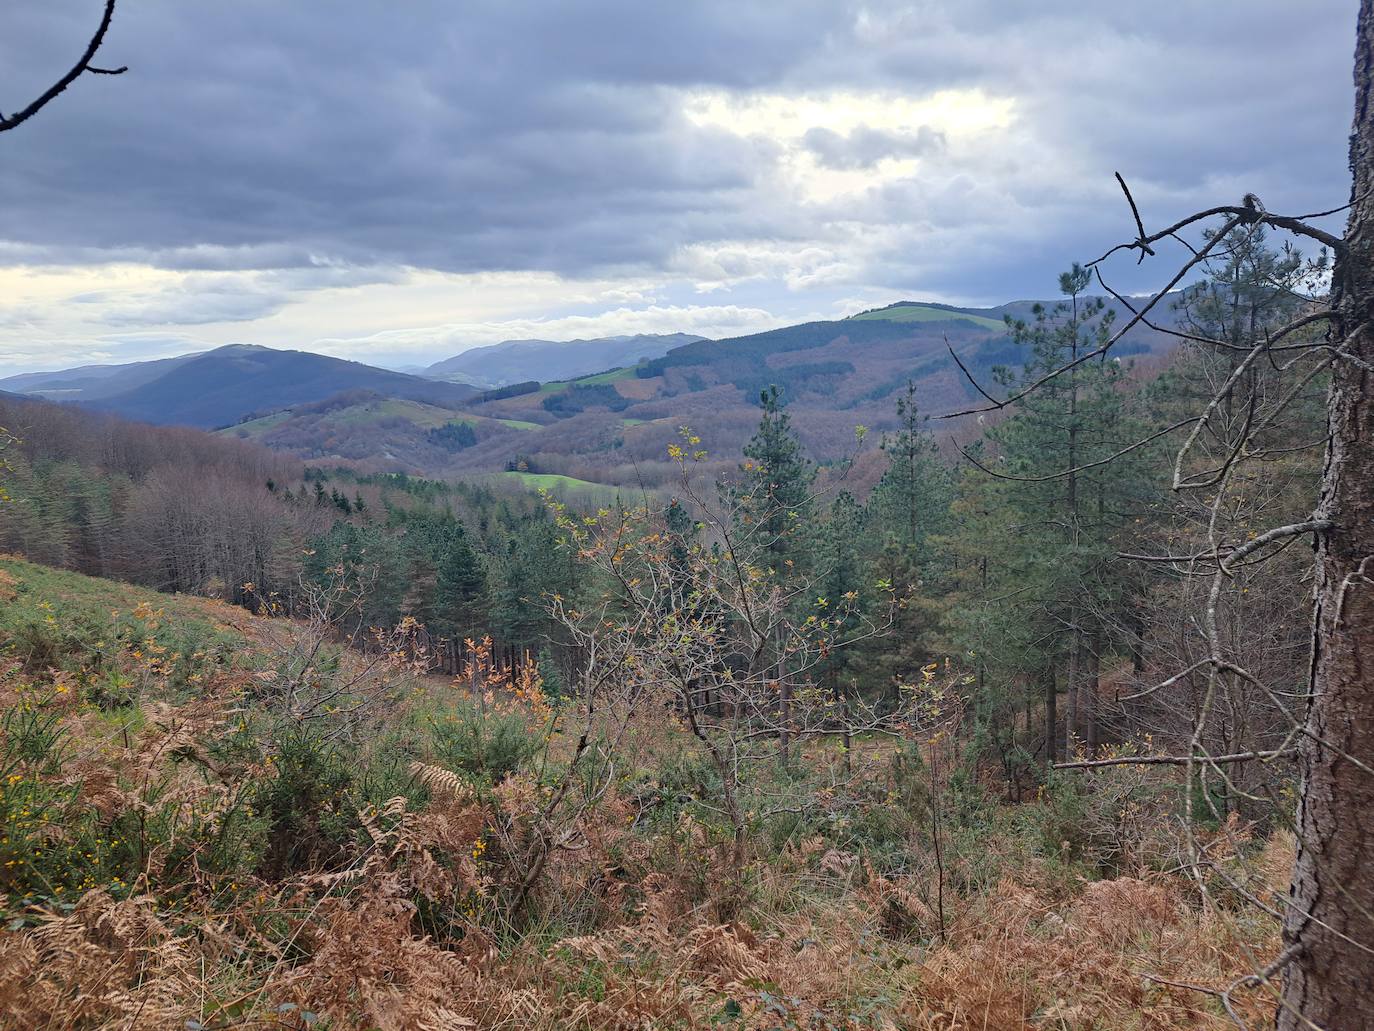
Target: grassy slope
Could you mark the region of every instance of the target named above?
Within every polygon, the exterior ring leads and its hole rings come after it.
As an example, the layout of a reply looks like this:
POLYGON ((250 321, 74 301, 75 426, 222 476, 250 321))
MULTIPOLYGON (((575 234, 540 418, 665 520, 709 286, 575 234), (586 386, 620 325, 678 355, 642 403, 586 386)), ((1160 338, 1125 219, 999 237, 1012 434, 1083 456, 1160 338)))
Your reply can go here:
MULTIPOLYGON (((503 742, 527 755, 501 801, 519 822, 534 820, 556 724, 500 685, 480 707, 447 690, 444 714, 400 701, 360 738, 304 737, 296 722, 274 719, 224 675, 254 646, 224 623, 252 620, 221 603, 142 590, 0 557, 0 645, 32 630, 58 643, 57 668, 0 672, 7 777, 0 778, 0 876, 15 881, 0 892, 0 1024, 6 1027, 117 1027, 378 1027, 375 1012, 398 1013, 413 1027, 657 1027, 704 1031, 714 1027, 1063 1028, 1231 1028, 1214 996, 1278 952, 1277 925, 1256 909, 1199 910, 1187 878, 1154 870, 1148 828, 1165 826, 1145 801, 1085 814, 1057 787, 1016 808, 967 792, 950 812, 940 915, 931 910, 931 858, 922 838, 924 771, 856 741, 851 785, 831 754, 812 746, 781 780, 760 766, 757 799, 796 798, 807 819, 786 813, 752 828, 740 894, 722 870, 719 828, 674 785, 702 760, 678 722, 659 713, 627 727, 613 788, 576 815, 594 847, 572 850, 544 869, 529 931, 514 935, 500 906, 531 866, 526 855, 507 849, 492 797, 503 742), (146 667, 152 647, 197 653, 205 678, 177 683, 146 667), (1100 881, 1091 841, 1112 857, 1123 840, 1144 851, 1120 879, 1100 881), (61 719, 62 744, 44 744, 48 718, 61 719), (102 649, 114 655, 98 677, 87 672, 102 649), (138 692, 140 677, 179 698, 138 692), (325 850, 286 851, 306 838, 325 850), (1217 988, 1168 990, 1180 980, 1217 988), (1077 823, 1103 819, 1092 838, 1077 823), (1142 988, 1142 969, 1165 980, 1142 988)), ((1283 897, 1292 848, 1281 833, 1253 859, 1261 878, 1245 883, 1271 905, 1283 897)), ((1273 1011, 1265 992, 1238 989, 1232 999, 1253 1027, 1273 1011)))
POLYGON ((502 479, 517 482, 530 489, 544 489, 554 491, 576 491, 590 493, 599 497, 612 498, 618 493, 617 489, 603 484, 558 474, 550 474, 507 471, 496 475, 502 479))
POLYGON ((541 385, 539 393, 544 394, 556 392, 570 386, 591 386, 604 385, 635 376, 635 366, 612 370, 570 381, 552 381, 541 385))
POLYGON ((15 556, 0 556, 0 634, 7 638, 18 628, 30 620, 62 626, 116 623, 123 616, 140 608, 162 611, 164 626, 228 645, 242 645, 244 638, 229 622, 241 623, 251 618, 245 610, 218 601, 186 595, 170 595, 143 588, 35 564, 15 556))
MULTIPOLYGON (((531 430, 539 428, 539 424, 523 420, 509 419, 496 419, 473 415, 456 417, 452 410, 398 398, 388 398, 380 401, 371 401, 335 410, 318 416, 321 420, 339 425, 362 426, 397 418, 403 419, 423 429, 437 428, 450 423, 461 423, 476 427, 482 424, 498 424, 508 429, 531 430)), ((292 411, 281 411, 219 431, 223 434, 253 439, 264 436, 277 429, 293 417, 292 411)))
POLYGON ((292 416, 290 411, 286 410, 277 412, 214 432, 225 435, 243 436, 245 434, 250 438, 260 436, 280 425, 292 416))
POLYGON ((205 598, 166 594, 38 565, 12 556, 0 556, 0 684, 8 660, 33 673, 66 677, 74 688, 106 709, 123 707, 141 685, 154 680, 178 693, 193 690, 211 676, 230 669, 256 668, 261 662, 244 631, 258 620, 241 608, 205 598))
POLYGON ((958 320, 965 320, 987 329, 1000 330, 1005 328, 1003 323, 987 317, 950 311, 923 305, 904 305, 870 312, 851 317, 856 321, 923 322, 958 320))

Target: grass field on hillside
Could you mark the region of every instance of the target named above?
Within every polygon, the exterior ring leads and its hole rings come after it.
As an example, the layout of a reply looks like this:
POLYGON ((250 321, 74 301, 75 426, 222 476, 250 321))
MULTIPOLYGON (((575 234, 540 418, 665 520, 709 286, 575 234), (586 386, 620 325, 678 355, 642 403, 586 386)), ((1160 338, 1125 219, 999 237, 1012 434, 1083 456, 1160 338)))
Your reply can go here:
POLYGON ((314 416, 288 409, 218 431, 223 434, 239 437, 257 438, 266 436, 293 418, 313 418, 340 427, 363 427, 393 419, 402 419, 422 429, 436 429, 446 425, 464 424, 476 428, 484 424, 524 431, 539 429, 541 425, 531 421, 458 414, 448 409, 399 398, 386 398, 340 408, 314 416))
POLYGON ((281 411, 216 431, 221 434, 242 437, 246 435, 250 437, 264 434, 287 420, 291 415, 290 411, 281 411))
POLYGON ((183 690, 200 682, 213 669, 239 665, 246 653, 246 637, 229 622, 244 626, 255 618, 243 609, 210 599, 171 595, 38 565, 13 556, 0 557, 0 657, 17 661, 22 669, 38 672, 59 671, 101 701, 118 703, 142 675, 154 675, 183 690))
POLYGON ((553 393, 570 386, 582 386, 587 387, 610 384, 619 380, 635 377, 636 366, 630 366, 592 375, 569 381, 551 381, 542 385, 539 392, 543 394, 553 393))
POLYGON ((542 489, 559 492, 579 492, 592 495, 600 499, 612 500, 618 492, 617 488, 608 485, 580 479, 559 474, 552 474, 506 471, 496 475, 502 480, 516 482, 527 488, 535 490, 542 489))
POLYGON ((927 322, 957 320, 965 320, 984 328, 1000 330, 1005 328, 1003 323, 995 319, 922 305, 903 305, 865 313, 850 317, 856 321, 927 322))

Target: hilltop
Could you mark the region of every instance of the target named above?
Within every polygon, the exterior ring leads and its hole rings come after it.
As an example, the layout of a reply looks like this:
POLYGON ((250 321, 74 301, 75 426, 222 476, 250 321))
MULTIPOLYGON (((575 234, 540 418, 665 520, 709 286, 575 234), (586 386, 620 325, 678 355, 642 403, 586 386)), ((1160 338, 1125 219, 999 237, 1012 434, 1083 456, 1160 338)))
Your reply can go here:
POLYGON ((233 424, 253 414, 324 399, 344 391, 361 390, 433 404, 455 406, 478 393, 472 387, 439 382, 358 363, 301 351, 279 350, 252 345, 229 345, 208 352, 125 366, 95 366, 49 374, 30 374, 0 381, 0 388, 80 403, 142 422, 216 428, 233 424))
POLYGON ((658 357, 675 347, 704 338, 689 333, 627 335, 563 341, 536 339, 515 339, 488 346, 473 348, 433 364, 422 372, 427 376, 485 387, 497 387, 528 380, 570 379, 658 357))

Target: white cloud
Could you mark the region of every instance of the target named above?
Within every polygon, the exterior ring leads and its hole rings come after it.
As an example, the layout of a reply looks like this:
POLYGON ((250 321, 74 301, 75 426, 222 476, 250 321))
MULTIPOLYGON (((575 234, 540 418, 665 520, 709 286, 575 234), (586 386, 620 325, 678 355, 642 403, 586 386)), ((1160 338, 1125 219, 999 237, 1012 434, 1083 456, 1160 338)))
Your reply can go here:
POLYGON ((1014 124, 1016 104, 1012 98, 993 96, 980 89, 939 90, 921 98, 890 91, 860 92, 842 90, 793 94, 711 90, 687 92, 682 98, 683 110, 691 123, 770 143, 776 157, 769 175, 799 203, 827 202, 867 192, 916 175, 923 167, 923 157, 949 146, 957 150, 965 141, 1008 131, 1014 124))
POLYGON ((771 92, 748 93, 717 90, 692 91, 684 94, 684 111, 695 124, 717 126, 742 135, 760 135, 779 141, 801 140, 809 130, 821 128, 845 135, 860 129, 883 130, 895 133, 915 133, 926 127, 955 137, 970 136, 1011 125, 1016 102, 1010 97, 997 97, 977 88, 939 90, 921 98, 894 91, 861 92, 842 90, 794 94, 771 92))
MULTIPOLYGON (((414 269, 330 270, 290 269, 279 272, 185 272, 122 263, 61 268, 0 268, 0 291, 13 302, 0 326, 0 370, 10 373, 116 360, 137 360, 247 341, 277 348, 304 349, 365 361, 437 360, 470 347, 516 337, 556 339, 642 333, 686 332, 715 337, 743 334, 786 323, 788 315, 760 307, 735 304, 700 305, 658 301, 669 281, 640 279, 568 280, 551 273, 527 272, 456 274, 414 269)), ((775 271, 787 263, 781 254, 767 266, 775 271)))

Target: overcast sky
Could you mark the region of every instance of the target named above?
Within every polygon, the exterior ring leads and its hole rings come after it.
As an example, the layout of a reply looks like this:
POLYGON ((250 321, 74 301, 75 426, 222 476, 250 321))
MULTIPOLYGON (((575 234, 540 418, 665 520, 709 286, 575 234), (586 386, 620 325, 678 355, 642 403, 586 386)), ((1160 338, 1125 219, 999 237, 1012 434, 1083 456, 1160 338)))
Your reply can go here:
MULTIPOLYGON (((33 120, 0 139, 0 373, 163 356, 235 342, 299 348, 397 366, 504 339, 683 331, 721 337, 912 298, 979 304, 1052 294, 1057 271, 1122 239, 1131 225, 1111 173, 1128 177, 1149 223, 1255 191, 1272 211, 1306 212, 1344 202, 1355 0, 1120 0, 1108 3, 990 0, 539 0, 121 0, 99 63, 131 66, 120 78, 86 76, 33 120)), ((12 0, 0 39, 0 111, 25 105, 73 62, 98 19, 101 0, 12 0)), ((1144 289, 1167 270, 1147 268, 1123 284, 1144 289)))

